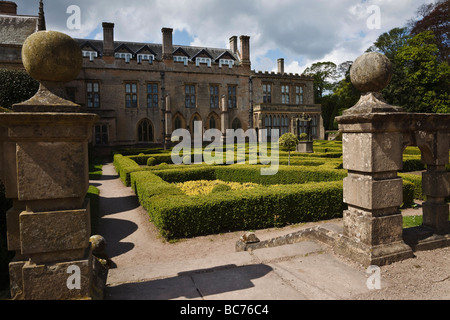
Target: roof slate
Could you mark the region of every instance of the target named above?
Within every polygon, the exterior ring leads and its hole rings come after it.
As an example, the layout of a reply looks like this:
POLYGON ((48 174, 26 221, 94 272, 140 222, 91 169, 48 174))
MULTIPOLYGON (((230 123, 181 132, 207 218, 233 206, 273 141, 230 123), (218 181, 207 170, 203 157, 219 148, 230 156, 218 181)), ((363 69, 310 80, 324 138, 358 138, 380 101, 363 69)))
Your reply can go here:
MULTIPOLYGON (((227 49, 215 48, 208 48, 200 47, 186 46, 174 45, 173 47, 175 53, 178 49, 182 49, 190 57, 194 57, 198 54, 204 50, 215 60, 219 59, 223 55, 227 54, 234 58, 235 60, 239 60, 238 55, 233 53, 227 49)), ((118 41, 114 41, 114 48, 117 48, 125 46, 136 55, 145 45, 156 54, 156 59, 160 59, 162 56, 162 44, 142 43, 134 42, 118 41)), ((101 55, 103 52, 103 40, 74 39, 79 43, 80 47, 84 45, 88 42, 98 50, 101 55)))

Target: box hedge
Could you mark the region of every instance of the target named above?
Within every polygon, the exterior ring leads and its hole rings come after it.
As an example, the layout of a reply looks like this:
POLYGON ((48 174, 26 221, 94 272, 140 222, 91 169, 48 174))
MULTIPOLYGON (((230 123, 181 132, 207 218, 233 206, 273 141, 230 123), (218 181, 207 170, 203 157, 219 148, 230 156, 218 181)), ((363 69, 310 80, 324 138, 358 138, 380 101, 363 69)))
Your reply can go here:
POLYGON ((126 186, 130 186, 130 173, 143 170, 137 163, 128 157, 124 156, 120 154, 115 154, 114 157, 113 164, 119 176, 122 181, 126 186))
POLYGON ((165 181, 151 172, 133 172, 131 176, 132 186, 139 198, 141 204, 148 212, 152 220, 165 238, 169 239, 190 237, 230 231, 267 228, 303 222, 324 220, 341 216, 345 206, 342 201, 342 181, 327 183, 294 184, 286 186, 260 186, 252 189, 214 193, 214 198, 208 195, 194 196, 185 196, 178 187, 165 181))

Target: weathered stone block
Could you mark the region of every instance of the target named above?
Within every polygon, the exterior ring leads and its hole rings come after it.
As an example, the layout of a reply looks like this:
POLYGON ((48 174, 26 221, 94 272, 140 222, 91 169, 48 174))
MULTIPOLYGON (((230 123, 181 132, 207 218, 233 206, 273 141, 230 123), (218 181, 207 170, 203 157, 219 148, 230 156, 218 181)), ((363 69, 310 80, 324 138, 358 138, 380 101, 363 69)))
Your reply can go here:
POLYGON ((445 203, 432 203, 428 201, 423 204, 423 225, 432 229, 437 234, 446 234, 450 232, 449 213, 449 204, 445 203))
POLYGON ((23 281, 22 270, 24 266, 26 263, 26 261, 14 261, 9 264, 10 289, 11 297, 11 298, 15 300, 22 300, 23 298, 23 281))
POLYGON ((356 242, 360 242, 369 246, 374 246, 386 244, 402 240, 403 228, 403 219, 400 213, 392 215, 380 217, 373 217, 371 213, 360 210, 352 209, 344 212, 344 235, 356 242))
POLYGON ((300 141, 296 148, 296 152, 303 153, 313 153, 314 151, 313 142, 305 141, 300 141))
POLYGON ((84 249, 89 247, 89 240, 91 229, 89 204, 87 201, 86 209, 37 213, 29 212, 24 212, 20 214, 20 230, 21 250, 22 254, 37 254, 61 251, 84 249))
POLYGON ((343 133, 343 163, 344 169, 363 172, 381 172, 398 171, 403 168, 403 157, 402 134, 394 132, 387 133, 343 133))
POLYGON ((23 266, 22 270, 23 278, 23 296, 25 300, 59 300, 82 299, 90 298, 92 282, 92 257, 84 260, 64 262, 48 265, 38 265, 28 262, 23 266))
POLYGON ((8 210, 6 214, 7 230, 7 236, 8 250, 11 251, 20 251, 20 223, 19 218, 20 214, 24 211, 13 208, 9 210, 8 210))
POLYGON ((18 189, 19 200, 23 201, 53 199, 74 198, 84 197, 88 188, 87 153, 86 147, 84 143, 63 142, 19 142, 17 146, 18 189))
POLYGON ((17 186, 17 169, 15 156, 16 154, 16 144, 9 142, 4 142, 0 155, 3 159, 1 171, 4 171, 0 176, 0 178, 4 184, 6 188, 6 192, 5 194, 7 198, 14 199, 18 199, 17 186))
POLYGON ((402 179, 398 178, 385 180, 375 180, 372 176, 366 175, 352 174, 350 173, 348 177, 344 179, 344 202, 348 204, 371 210, 382 209, 394 207, 399 207, 403 201, 403 186, 402 179))
POLYGON ((425 195, 434 197, 439 198, 444 198, 448 196, 450 192, 450 173, 446 172, 428 171, 423 173, 422 178, 422 188, 425 195))

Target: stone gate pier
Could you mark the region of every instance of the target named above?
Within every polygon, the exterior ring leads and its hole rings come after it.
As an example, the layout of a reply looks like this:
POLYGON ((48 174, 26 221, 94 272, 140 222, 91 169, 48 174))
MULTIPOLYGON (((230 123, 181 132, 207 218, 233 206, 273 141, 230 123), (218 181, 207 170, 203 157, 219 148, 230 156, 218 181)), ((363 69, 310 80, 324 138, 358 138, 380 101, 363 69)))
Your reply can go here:
POLYGON ((351 80, 355 87, 363 93, 359 102, 336 119, 343 136, 343 167, 348 170, 348 176, 344 181, 344 202, 348 204, 348 209, 343 216, 343 233, 338 250, 367 265, 383 265, 408 258, 413 257, 413 251, 437 248, 450 245, 449 207, 445 198, 449 196, 450 178, 445 166, 449 163, 450 131, 450 115, 405 113, 401 108, 390 105, 384 102, 380 92, 392 79, 392 67, 390 61, 384 56, 378 53, 368 53, 357 59, 351 69, 351 80), (403 152, 407 146, 416 146, 420 148, 423 162, 427 165, 427 170, 423 175, 423 193, 426 198, 423 208, 423 223, 421 227, 403 230, 403 220, 400 210, 403 200, 403 181, 398 175, 403 166, 403 152))
POLYGON ((33 78, 40 81, 40 89, 32 99, 14 106, 15 112, 0 114, 0 178, 5 184, 7 198, 13 199, 13 208, 7 212, 7 227, 8 249, 16 253, 14 260, 10 264, 10 272, 11 294, 13 299, 39 300, 86 299, 102 298, 102 291, 95 273, 96 261, 92 255, 89 239, 91 235, 89 202, 84 200, 89 186, 88 163, 88 142, 92 133, 92 128, 97 119, 96 115, 79 113, 79 106, 64 99, 64 83, 73 80, 81 70, 82 57, 80 49, 73 39, 61 33, 50 31, 41 31, 30 36, 23 45, 22 57, 25 68, 33 78))

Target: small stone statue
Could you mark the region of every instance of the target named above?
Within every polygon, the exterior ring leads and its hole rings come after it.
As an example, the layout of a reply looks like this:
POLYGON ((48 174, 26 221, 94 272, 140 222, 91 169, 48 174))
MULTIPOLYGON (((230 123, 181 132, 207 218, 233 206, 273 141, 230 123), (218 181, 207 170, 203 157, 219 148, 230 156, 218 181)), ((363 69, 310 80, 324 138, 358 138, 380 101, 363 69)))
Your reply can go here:
POLYGON ((103 236, 99 235, 95 235, 90 237, 89 242, 90 240, 93 255, 97 258, 102 265, 108 268, 113 268, 114 264, 111 259, 107 256, 106 251, 107 244, 106 240, 103 236))

